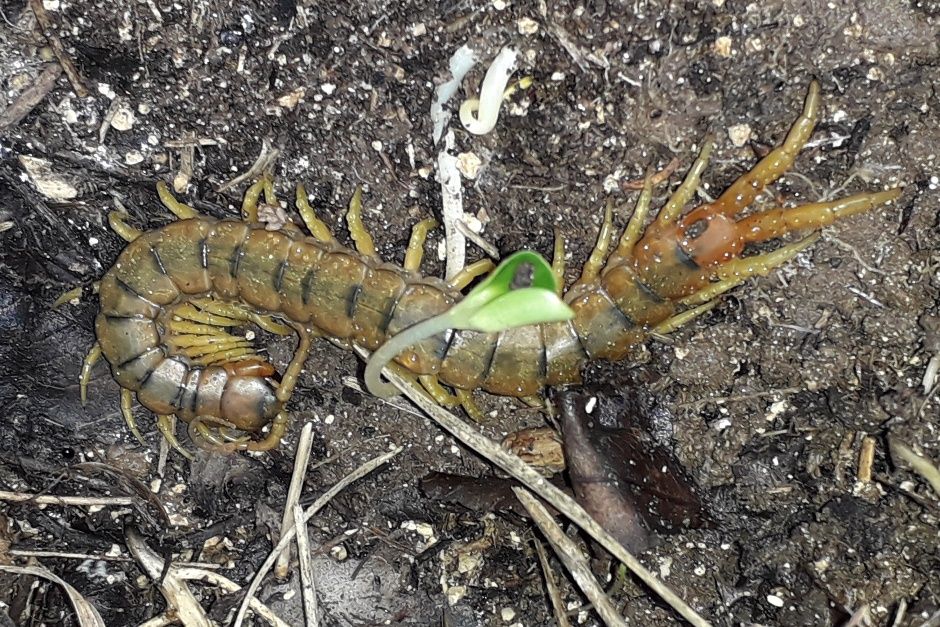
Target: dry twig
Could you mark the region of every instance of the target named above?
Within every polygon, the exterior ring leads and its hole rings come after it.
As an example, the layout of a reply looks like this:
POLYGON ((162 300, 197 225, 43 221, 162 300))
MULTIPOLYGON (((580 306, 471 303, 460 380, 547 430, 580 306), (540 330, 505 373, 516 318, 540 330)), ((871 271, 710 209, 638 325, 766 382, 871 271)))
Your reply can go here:
POLYGON ((575 582, 592 604, 600 617, 606 625, 616 627, 625 627, 625 622, 592 574, 585 558, 572 540, 568 538, 545 507, 528 490, 514 486, 513 491, 532 519, 552 546, 556 554, 571 574, 575 582))
POLYGON ((0 564, 0 571, 44 578, 57 584, 63 588, 75 608, 78 621, 81 627, 105 627, 105 623, 98 612, 75 588, 47 569, 41 566, 28 566, 24 567, 0 564))
POLYGON ((0 132, 5 131, 19 124, 48 94, 55 86, 57 80, 62 73, 62 66, 57 63, 51 63, 46 66, 33 85, 22 92, 17 99, 0 114, 0 132))
POLYGON ((65 72, 76 94, 82 98, 87 97, 89 93, 77 69, 71 59, 66 53, 63 45, 57 35, 51 20, 43 5, 42 0, 29 0, 29 6, 35 17, 44 37, 47 41, 61 67, 65 72))
MULTIPOLYGON (((294 526, 293 508, 299 501, 308 465, 313 440, 312 435, 312 423, 307 422, 301 432, 296 449, 293 470, 282 516, 281 531, 282 536, 294 526)), ((290 550, 288 549, 278 556, 274 569, 275 578, 284 579, 288 573, 290 558, 290 550)))
POLYGON ((545 581, 547 593, 552 604, 554 616, 556 621, 557 627, 570 627, 570 622, 568 618, 566 608, 555 580, 555 577, 548 559, 547 552, 541 540, 535 539, 534 544, 543 573, 545 581))

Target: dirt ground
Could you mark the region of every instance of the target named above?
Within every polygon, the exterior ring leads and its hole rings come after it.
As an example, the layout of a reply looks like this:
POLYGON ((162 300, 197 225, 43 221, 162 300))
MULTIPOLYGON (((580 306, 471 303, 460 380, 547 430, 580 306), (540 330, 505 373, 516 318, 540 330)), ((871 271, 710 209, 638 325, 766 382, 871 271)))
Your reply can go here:
MULTIPOLYGON (((356 185, 364 185, 365 215, 384 258, 400 263, 411 224, 441 211, 428 109, 453 52, 466 42, 488 61, 506 44, 519 48, 522 73, 535 77, 488 136, 469 136, 454 119, 458 151, 474 152, 483 162, 477 179, 465 182, 465 209, 482 220, 484 236, 505 253, 528 246, 550 255, 554 227, 569 239, 569 282, 587 257, 608 195, 617 201, 616 223, 624 224, 636 194, 623 186, 678 157, 679 173, 656 191, 654 205, 661 206, 711 130, 719 141, 700 193, 712 198, 785 135, 813 76, 822 83, 823 112, 815 134, 793 169, 760 200, 797 203, 904 184, 899 202, 839 223, 787 267, 735 290, 716 309, 661 342, 650 341, 631 363, 591 364, 585 382, 621 392, 702 489, 713 525, 664 537, 641 560, 714 624, 845 625, 866 609, 875 625, 937 625, 940 602, 939 497, 920 475, 889 457, 889 435, 940 461, 937 390, 924 390, 926 364, 939 352, 940 236, 937 150, 940 145, 940 4, 934 0, 812 0, 546 3, 509 0, 427 3, 192 0, 46 0, 47 15, 90 94, 81 98, 64 75, 30 112, 0 135, 0 397, 4 426, 0 447, 0 490, 95 496, 134 494, 129 477, 154 490, 173 524, 159 520, 150 506, 94 508, 1 504, 0 560, 24 565, 31 550, 71 553, 80 557, 32 556, 95 604, 108 625, 138 625, 166 609, 159 590, 127 555, 124 529, 134 525, 164 558, 221 563, 220 573, 244 586, 269 551, 278 527, 300 424, 314 423, 314 459, 301 503, 307 504, 359 464, 396 444, 407 448, 392 464, 347 488, 309 528, 323 625, 553 625, 529 523, 512 514, 483 514, 425 497, 418 480, 433 470, 485 477, 494 471, 422 417, 358 392, 346 383, 362 369, 357 357, 323 341, 317 344, 289 408, 294 418, 287 440, 271 454, 184 458, 172 452, 162 478, 157 475, 158 436, 148 411, 135 409, 149 446, 139 447, 120 418, 118 387, 103 364, 94 369, 88 405, 81 406, 77 382, 83 355, 92 344, 97 301, 92 288, 123 247, 106 218, 119 201, 140 229, 166 224, 172 216, 158 204, 154 182, 178 178, 187 150, 193 159, 183 199, 216 216, 234 215, 244 184, 219 194, 219 185, 246 171, 267 146, 281 150, 275 168, 285 198, 293 182, 304 182, 323 218, 348 242, 341 215, 356 185), (861 450, 874 443, 872 480, 859 480, 861 450), (75 286, 85 288, 77 303, 51 308, 58 297, 75 286), (36 181, 59 183, 39 192, 36 181)), ((25 0, 0 0, 0 70, 5 108, 37 81, 49 58, 25 0)), ((23 576, 2 575, 0 624, 78 624, 60 587, 23 576)), ((614 596, 630 625, 675 625, 678 616, 643 588, 629 581, 614 596)), ((485 399, 497 416, 481 427, 497 440, 518 427, 543 425, 544 417, 505 399, 485 399)), ((302 624, 297 573, 284 583, 268 579, 258 596, 290 624, 302 624)), ((210 585, 192 586, 212 618, 227 625, 234 600, 210 585)), ((563 580, 561 592, 576 625, 597 622, 577 590, 563 580)), ((275 365, 285 366, 293 343, 283 339, 268 344, 275 365)), ((428 248, 427 273, 440 274, 436 231, 428 248)), ((472 72, 464 86, 478 86, 486 61, 472 72)))

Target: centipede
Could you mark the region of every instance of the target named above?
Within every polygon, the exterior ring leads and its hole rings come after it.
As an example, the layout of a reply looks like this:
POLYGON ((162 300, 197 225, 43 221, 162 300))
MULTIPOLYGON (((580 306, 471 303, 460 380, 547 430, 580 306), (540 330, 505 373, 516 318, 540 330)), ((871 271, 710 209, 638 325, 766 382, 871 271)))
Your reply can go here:
MULTIPOLYGON (((464 288, 493 264, 475 263, 448 281, 420 274, 421 252, 432 218, 416 224, 402 266, 382 261, 361 219, 361 196, 355 193, 346 218, 355 249, 342 246, 310 205, 302 185, 297 186, 296 208, 307 231, 290 221, 275 225, 258 219, 276 200, 272 179, 265 175, 244 193, 241 219, 214 219, 173 198, 164 184, 157 184, 161 201, 180 219, 155 230, 140 232, 112 213, 111 226, 129 242, 99 283, 100 308, 95 323, 97 341, 84 361, 80 383, 83 401, 94 363, 103 355, 121 389, 121 409, 132 432, 141 438, 131 410, 134 398, 157 416, 157 427, 176 449, 175 419, 187 422, 190 439, 199 447, 225 452, 269 450, 278 446, 289 425, 287 407, 314 338, 324 337, 341 345, 375 350, 396 333, 446 310, 460 299, 464 288), (274 333, 299 337, 293 358, 281 374, 248 338, 233 331, 250 323, 274 333)), ((608 203, 597 241, 578 278, 562 295, 575 314, 571 321, 526 326, 494 333, 454 330, 424 340, 398 355, 396 363, 420 379, 431 394, 470 404, 473 390, 514 397, 536 397, 545 387, 577 383, 588 360, 620 360, 653 334, 667 334, 709 310, 725 293, 755 276, 768 274, 814 243, 822 227, 896 200, 902 188, 865 192, 831 200, 746 212, 764 190, 788 171, 813 133, 820 105, 820 84, 811 81, 802 110, 781 143, 714 199, 690 209, 715 141, 708 137, 685 177, 651 221, 652 181, 648 176, 629 221, 615 242, 611 207, 608 203), (793 232, 805 235, 765 252, 751 246, 782 239, 793 232)), ((564 255, 564 240, 556 240, 555 255, 564 255)), ((563 277, 562 262, 553 265, 563 277)))

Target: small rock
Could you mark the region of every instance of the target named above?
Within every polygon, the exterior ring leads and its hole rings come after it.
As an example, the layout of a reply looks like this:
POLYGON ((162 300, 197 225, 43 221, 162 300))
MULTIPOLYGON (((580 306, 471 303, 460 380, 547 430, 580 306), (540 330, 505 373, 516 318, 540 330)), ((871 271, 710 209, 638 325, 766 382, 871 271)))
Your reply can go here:
POLYGON ((459 172, 466 178, 471 180, 476 178, 482 165, 481 159, 474 153, 470 152, 458 153, 456 166, 459 172))
POLYGON ((728 135, 732 143, 736 147, 743 147, 751 138, 751 128, 747 123, 731 126, 728 130, 728 135))
POLYGON ((520 35, 532 35, 538 32, 539 26, 535 20, 524 16, 517 21, 517 29, 520 35))
POLYGON ((516 614, 515 610, 512 608, 506 607, 501 609, 500 614, 502 620, 507 623, 511 622, 515 618, 516 614))
POLYGON ((721 36, 716 39, 713 45, 713 50, 716 55, 727 58, 732 56, 732 38, 728 36, 721 36))
POLYGON ((115 110, 110 123, 111 128, 121 132, 129 131, 137 120, 134 112, 126 103, 122 104, 115 110))

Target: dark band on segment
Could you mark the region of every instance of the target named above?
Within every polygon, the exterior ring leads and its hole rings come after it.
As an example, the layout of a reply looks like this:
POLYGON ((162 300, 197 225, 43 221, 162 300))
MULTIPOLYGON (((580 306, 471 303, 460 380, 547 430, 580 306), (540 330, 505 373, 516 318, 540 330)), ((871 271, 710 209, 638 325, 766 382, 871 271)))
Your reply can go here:
POLYGON ((502 331, 497 333, 495 340, 492 344, 492 348, 487 358, 484 369, 482 381, 486 381, 490 379, 492 367, 495 361, 495 357, 498 346, 506 332, 502 331))
POLYGON ((274 274, 273 279, 273 286, 276 291, 280 292, 282 288, 284 275, 288 266, 288 262, 284 259, 278 266, 274 274))
POLYGON ((447 329, 444 333, 444 342, 441 344, 436 356, 441 362, 445 361, 450 350, 456 338, 459 331, 452 329, 447 329))
POLYGON ((244 240, 234 248, 229 260, 230 266, 230 274, 233 279, 237 279, 239 268, 243 254, 244 240))
POLYGON ((409 290, 410 286, 406 285, 392 301, 390 306, 385 313, 381 324, 380 329, 383 334, 386 334, 391 323, 395 316, 398 307, 402 299, 409 290))
POLYGON ((346 313, 347 317, 352 318, 354 317, 358 304, 359 299, 363 289, 361 282, 351 287, 346 294, 346 313))
POLYGON ((149 246, 149 250, 155 262, 158 269, 163 275, 167 276, 168 274, 165 266, 157 250, 153 246, 149 246))
POLYGON ((301 281, 301 298, 304 305, 308 305, 312 286, 316 276, 316 270, 311 269, 306 273, 301 281))
POLYGON ((198 243, 199 255, 201 267, 204 269, 208 269, 208 260, 209 254, 207 238, 201 238, 198 243))
POLYGON ((682 247, 681 243, 677 242, 676 245, 676 255, 680 262, 686 267, 693 270, 697 270, 701 267, 692 256, 682 247))
POLYGON ((635 284, 641 293, 648 297, 653 302, 658 303, 662 303, 665 299, 661 296, 650 286, 637 278, 635 280, 635 284))

